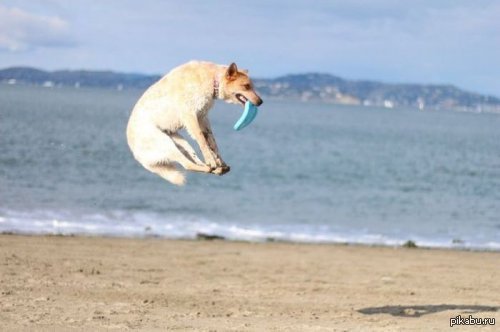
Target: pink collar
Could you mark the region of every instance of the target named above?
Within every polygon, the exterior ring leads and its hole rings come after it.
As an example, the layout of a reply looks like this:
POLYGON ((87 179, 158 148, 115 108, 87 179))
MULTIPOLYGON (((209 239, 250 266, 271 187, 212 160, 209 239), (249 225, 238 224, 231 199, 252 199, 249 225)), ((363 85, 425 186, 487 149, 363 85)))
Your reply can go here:
POLYGON ((217 79, 218 78, 214 78, 213 85, 213 99, 218 99, 219 93, 219 83, 217 79))
POLYGON ((219 99, 220 97, 220 82, 224 74, 222 72, 218 71, 217 70, 214 76, 213 87, 213 99, 219 99))

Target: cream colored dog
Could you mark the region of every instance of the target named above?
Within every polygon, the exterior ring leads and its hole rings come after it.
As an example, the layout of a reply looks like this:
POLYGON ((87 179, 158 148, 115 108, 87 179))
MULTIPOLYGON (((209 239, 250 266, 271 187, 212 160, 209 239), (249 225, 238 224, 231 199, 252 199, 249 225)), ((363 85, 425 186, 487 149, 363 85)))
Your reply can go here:
POLYGON ((212 107, 216 98, 231 103, 245 104, 247 100, 258 106, 262 104, 262 100, 254 91, 252 82, 245 71, 239 71, 235 63, 225 66, 207 62, 192 61, 174 69, 146 90, 135 106, 130 117, 127 128, 127 141, 135 159, 150 171, 177 185, 183 185, 185 181, 184 174, 176 168, 175 163, 180 164, 185 170, 223 175, 230 170, 220 156, 216 142, 213 135, 208 117, 208 112, 212 107), (186 129, 189 134, 198 144, 205 162, 201 161, 192 147, 178 132, 182 127, 186 129))

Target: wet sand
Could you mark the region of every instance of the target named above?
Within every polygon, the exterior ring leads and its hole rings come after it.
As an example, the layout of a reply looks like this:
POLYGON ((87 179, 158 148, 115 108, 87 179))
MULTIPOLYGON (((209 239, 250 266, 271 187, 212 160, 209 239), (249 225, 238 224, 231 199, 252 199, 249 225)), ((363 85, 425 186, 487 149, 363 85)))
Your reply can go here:
MULTIPOLYGON (((126 239, 110 238, 1 235, 0 240, 0 322, 3 330, 83 330, 114 329, 224 331, 441 331, 450 328, 450 318, 458 315, 496 318, 496 326, 488 326, 480 331, 492 331, 500 329, 500 253, 335 245, 318 245, 279 243, 252 243, 217 241, 178 241, 159 239, 126 239)), ((471 331, 480 328, 476 326, 455 326, 453 330, 471 331)))

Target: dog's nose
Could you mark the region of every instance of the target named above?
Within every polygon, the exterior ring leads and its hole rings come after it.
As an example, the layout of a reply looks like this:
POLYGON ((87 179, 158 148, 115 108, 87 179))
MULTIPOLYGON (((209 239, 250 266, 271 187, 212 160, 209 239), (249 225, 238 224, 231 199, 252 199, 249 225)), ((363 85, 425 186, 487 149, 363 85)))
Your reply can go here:
POLYGON ((263 100, 260 98, 258 98, 258 100, 256 104, 256 106, 259 106, 263 104, 263 100))

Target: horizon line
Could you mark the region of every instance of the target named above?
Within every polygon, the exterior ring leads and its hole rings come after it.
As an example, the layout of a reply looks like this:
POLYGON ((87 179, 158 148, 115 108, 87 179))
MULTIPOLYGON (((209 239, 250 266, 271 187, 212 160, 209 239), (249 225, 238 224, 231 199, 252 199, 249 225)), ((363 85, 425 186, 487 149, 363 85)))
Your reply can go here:
MULTIPOLYGON (((452 87, 469 93, 473 93, 488 97, 500 98, 500 95, 484 93, 466 89, 451 83, 426 83, 404 82, 393 82, 376 79, 363 79, 347 78, 328 72, 311 71, 307 72, 293 72, 272 77, 255 77, 254 80, 271 80, 284 77, 298 75, 296 76, 304 75, 327 75, 341 79, 345 81, 373 83, 379 83, 387 85, 407 85, 435 86, 452 87)), ((11 66, 0 68, 0 71, 11 69, 32 69, 42 71, 49 73, 62 72, 60 71, 74 72, 83 71, 81 72, 110 73, 132 75, 148 76, 152 77, 153 76, 162 77, 168 73, 160 74, 147 73, 141 72, 123 71, 111 69, 67 69, 57 69, 51 70, 33 66, 25 65, 14 65, 16 66, 11 66)))

